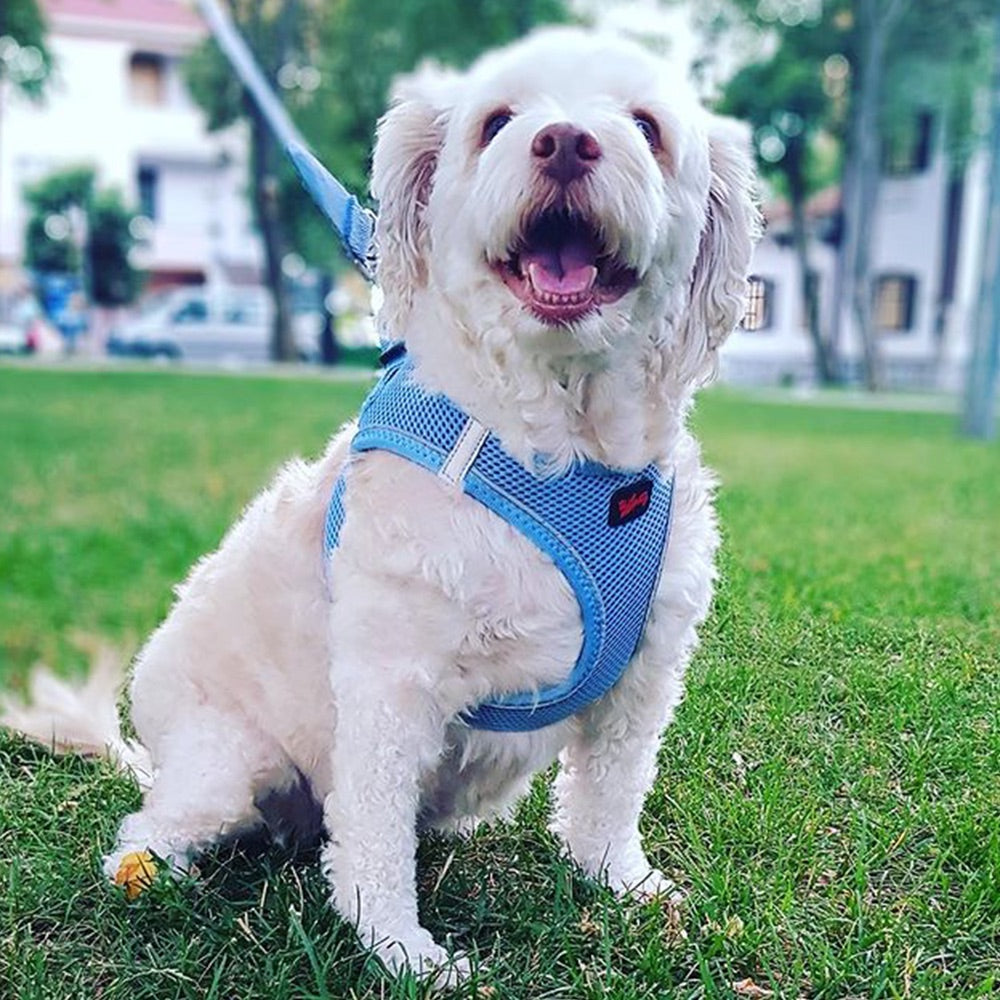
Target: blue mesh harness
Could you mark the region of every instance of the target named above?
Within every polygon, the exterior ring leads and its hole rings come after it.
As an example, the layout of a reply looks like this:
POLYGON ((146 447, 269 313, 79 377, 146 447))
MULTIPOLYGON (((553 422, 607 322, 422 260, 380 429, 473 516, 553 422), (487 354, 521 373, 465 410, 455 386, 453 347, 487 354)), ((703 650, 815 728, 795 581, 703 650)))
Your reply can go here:
MULTIPOLYGON (((566 576, 580 605, 584 631, 582 647, 572 671, 563 682, 538 690, 500 695, 465 712, 462 717, 471 727, 495 731, 524 731, 542 728, 572 715, 607 692, 623 674, 641 639, 650 603, 655 592, 668 537, 674 483, 651 465, 639 471, 625 471, 589 462, 579 463, 560 475, 533 474, 505 452, 495 436, 442 395, 429 394, 412 378, 412 361, 400 350, 363 405, 351 449, 354 454, 376 449, 390 451, 423 466, 453 488, 459 488, 516 527, 546 553, 566 576)), ((325 526, 325 552, 327 560, 337 545, 344 516, 345 474, 341 474, 333 489, 325 526)))

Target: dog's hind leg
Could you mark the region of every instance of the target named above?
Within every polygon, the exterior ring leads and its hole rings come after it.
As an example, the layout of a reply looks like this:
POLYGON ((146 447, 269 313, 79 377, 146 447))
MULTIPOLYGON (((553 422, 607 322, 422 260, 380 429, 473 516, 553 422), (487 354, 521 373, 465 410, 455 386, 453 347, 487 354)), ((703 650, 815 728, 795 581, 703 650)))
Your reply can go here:
POLYGON ((146 852, 166 861, 175 872, 187 872, 196 856, 221 838, 247 834, 264 822, 255 804, 255 796, 264 788, 280 786, 292 769, 278 747, 269 748, 259 733, 248 729, 246 722, 209 708, 201 707, 191 710, 180 725, 163 734, 153 749, 154 778, 140 810, 126 817, 120 827, 115 847, 103 864, 108 877, 122 881, 123 861, 127 867, 129 855, 147 856, 146 852))

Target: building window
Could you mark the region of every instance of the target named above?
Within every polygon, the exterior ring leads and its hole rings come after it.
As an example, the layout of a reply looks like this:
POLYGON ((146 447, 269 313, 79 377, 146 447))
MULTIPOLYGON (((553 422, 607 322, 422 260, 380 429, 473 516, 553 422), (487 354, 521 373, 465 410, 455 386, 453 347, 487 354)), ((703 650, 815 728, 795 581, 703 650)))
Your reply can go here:
POLYGON ((157 220, 159 172, 155 166, 141 165, 137 173, 137 184, 140 213, 151 220, 157 220))
POLYGON ((877 279, 875 289, 874 319, 876 327, 882 331, 908 332, 913 328, 917 283, 917 278, 907 275, 883 275, 877 279))
POLYGON ((884 140, 882 151, 882 160, 883 172, 889 176, 907 176, 925 171, 930 166, 934 116, 928 111, 921 111, 904 119, 884 140))
POLYGON ((143 105, 163 105, 166 99, 166 59, 159 54, 146 52, 135 52, 129 59, 129 94, 132 102, 143 105))
POLYGON ((747 308, 740 326, 745 330, 753 332, 769 329, 773 323, 773 309, 774 283, 767 279, 752 275, 748 280, 748 289, 747 308))

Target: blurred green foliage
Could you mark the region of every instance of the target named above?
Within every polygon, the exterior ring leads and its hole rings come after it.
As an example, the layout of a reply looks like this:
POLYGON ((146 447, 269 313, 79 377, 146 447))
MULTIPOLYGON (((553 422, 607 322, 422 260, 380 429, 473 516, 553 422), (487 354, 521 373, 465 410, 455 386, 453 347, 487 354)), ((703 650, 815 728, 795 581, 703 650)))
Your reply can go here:
POLYGON ((101 190, 95 187, 95 169, 88 165, 78 165, 53 172, 25 189, 24 194, 30 212, 25 235, 25 264, 36 272, 76 273, 82 269, 89 299, 99 305, 112 307, 132 302, 141 288, 143 276, 130 262, 129 254, 136 241, 130 229, 135 213, 126 206, 120 193, 114 189, 101 190), (59 228, 53 229, 51 222, 57 220, 59 228), (74 226, 83 227, 74 233, 74 226))
POLYGON ((731 31, 739 25, 756 29, 769 55, 746 63, 725 86, 719 109, 746 119, 754 126, 763 170, 780 194, 789 196, 789 178, 800 171, 808 194, 839 180, 839 173, 829 168, 843 157, 830 158, 830 140, 844 147, 862 80, 861 54, 865 43, 861 6, 874 6, 876 16, 894 6, 900 9, 888 49, 878 125, 883 146, 909 139, 916 114, 930 110, 942 121, 948 150, 955 168, 962 167, 976 141, 974 112, 977 96, 986 84, 991 47, 990 20, 996 0, 834 0, 814 5, 815 17, 801 15, 804 5, 787 0, 722 0, 705 26, 715 35, 731 31), (761 141, 775 134, 784 145, 761 149, 761 141))
POLYGON ((0 5, 0 83, 8 79, 22 92, 35 99, 41 98, 53 67, 53 59, 45 39, 47 25, 38 0, 4 0, 0 5))
MULTIPOLYGON (((361 196, 366 192, 369 162, 376 122, 386 106, 392 79, 427 58, 462 67, 487 48, 513 39, 539 24, 570 19, 568 0, 291 0, 282 4, 229 0, 229 10, 265 75, 271 80, 292 117, 321 160, 350 190, 361 196)), ((316 211, 288 162, 272 157, 273 175, 290 244, 311 263, 325 267, 340 261, 327 221, 316 211)), ((242 86, 215 42, 209 39, 189 56, 184 72, 191 93, 208 114, 209 128, 220 129, 247 115, 242 86)))

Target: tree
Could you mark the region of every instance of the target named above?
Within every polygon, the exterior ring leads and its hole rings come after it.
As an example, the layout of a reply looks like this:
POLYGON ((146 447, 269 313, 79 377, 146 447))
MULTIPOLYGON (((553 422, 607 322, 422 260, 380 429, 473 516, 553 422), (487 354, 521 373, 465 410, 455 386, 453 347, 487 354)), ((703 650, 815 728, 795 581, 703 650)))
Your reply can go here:
MULTIPOLYGON (((892 131, 918 105, 947 119, 950 149, 958 161, 971 133, 971 108, 983 75, 974 69, 982 64, 987 22, 996 0, 836 0, 810 5, 794 0, 720 0, 721 5, 707 5, 715 32, 730 30, 735 23, 756 25, 776 51, 770 62, 781 66, 787 48, 789 63, 799 58, 821 70, 821 62, 833 58, 843 61, 846 90, 842 95, 827 87, 827 106, 804 126, 825 129, 843 145, 841 187, 842 221, 835 302, 848 302, 863 349, 864 374, 867 387, 880 388, 886 380, 873 322, 873 285, 871 271, 871 247, 875 226, 883 152, 892 131), (805 39, 811 33, 816 39, 807 45, 805 39)), ((829 338, 832 351, 838 346, 839 308, 829 338)))
POLYGON ((99 305, 111 307, 130 304, 142 288, 143 274, 130 264, 129 255, 136 242, 132 229, 136 213, 127 208, 119 191, 110 189, 96 192, 92 198, 88 223, 88 247, 90 286, 90 299, 99 305))
MULTIPOLYGON (((286 220, 291 206, 282 203, 278 178, 283 171, 278 147, 260 113, 213 41, 209 39, 190 56, 185 67, 186 80, 193 97, 207 111, 209 128, 213 130, 227 127, 238 120, 248 121, 250 133, 250 196, 264 247, 266 281, 274 300, 271 352, 274 360, 293 360, 297 354, 282 268, 289 245, 286 220)), ((230 15, 243 34, 266 78, 276 88, 279 69, 294 58, 305 46, 306 19, 302 15, 311 11, 296 0, 281 5, 259 3, 255 0, 226 0, 230 15)))
POLYGON ((40 98, 52 67, 52 55, 45 42, 46 24, 37 0, 5 0, 0 6, 0 84, 8 79, 22 92, 35 99, 40 98))
POLYGON ((885 372, 873 322, 873 292, 871 276, 871 246, 875 227, 881 166, 881 148, 879 128, 885 69, 889 39, 912 0, 857 0, 857 31, 854 79, 858 82, 853 90, 847 164, 853 175, 846 177, 842 186, 842 206, 845 238, 842 244, 842 267, 856 330, 862 343, 866 387, 873 391, 885 387, 885 372))
POLYGON ((974 68, 982 67, 987 47, 986 29, 994 0, 854 0, 850 48, 853 68, 849 123, 842 194, 845 239, 840 249, 845 292, 863 348, 866 387, 873 390, 885 387, 885 372, 873 319, 873 285, 871 271, 871 246, 877 218, 879 185, 886 142, 900 123, 911 122, 916 108, 933 111, 947 123, 948 142, 954 165, 960 165, 970 133, 973 103, 983 78, 974 68))
POLYGON ((992 91, 991 169, 987 224, 984 236, 982 272, 973 335, 973 348, 969 361, 963 428, 968 435, 990 440, 995 434, 995 409, 998 373, 1000 369, 1000 9, 994 20, 994 67, 992 91))
POLYGON ((80 271, 84 265, 82 250, 84 235, 83 229, 92 198, 95 172, 91 166, 69 167, 52 173, 26 188, 24 194, 30 213, 26 231, 25 264, 34 271, 73 273, 80 271))
POLYGON ((798 262, 800 294, 814 353, 816 374, 822 385, 837 381, 837 368, 832 349, 820 323, 818 291, 811 265, 806 215, 806 199, 821 186, 824 176, 816 164, 816 149, 829 123, 829 102, 823 87, 822 60, 808 50, 808 43, 829 37, 807 32, 789 37, 770 59, 743 67, 727 85, 719 110, 746 120, 753 126, 756 146, 763 172, 787 195, 791 212, 793 245, 798 262))
POLYGON ((0 113, 2 113, 2 100, 8 80, 20 92, 36 101, 41 99, 45 85, 51 71, 53 59, 45 41, 46 25, 37 0, 1 0, 0 5, 0 113))
MULTIPOLYGON (((421 58, 431 57, 462 66, 487 47, 507 41, 540 22, 567 19, 566 0, 317 0, 290 0, 282 4, 259 3, 255 0, 227 0, 229 11, 261 68, 319 157, 347 187, 361 196, 367 189, 367 169, 375 124, 385 105, 393 76, 413 68, 421 58)), ((185 77, 196 101, 206 110, 210 129, 224 128, 239 120, 249 121, 251 132, 251 195, 265 248, 267 280, 276 301, 272 356, 279 360, 294 357, 294 346, 288 327, 281 265, 292 246, 310 263, 327 271, 341 266, 337 240, 315 208, 214 41, 208 40, 188 58, 185 77)))
POLYGON ((95 189, 95 170, 88 166, 78 166, 55 172, 25 189, 25 198, 31 212, 26 230, 25 264, 37 273, 79 274, 82 286, 91 302, 105 306, 119 306, 133 301, 141 286, 142 276, 129 262, 129 253, 135 243, 130 226, 136 215, 126 207, 118 191, 95 189))

